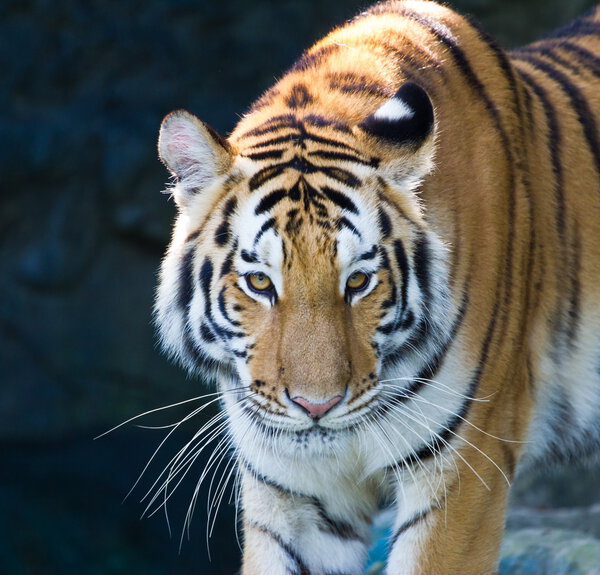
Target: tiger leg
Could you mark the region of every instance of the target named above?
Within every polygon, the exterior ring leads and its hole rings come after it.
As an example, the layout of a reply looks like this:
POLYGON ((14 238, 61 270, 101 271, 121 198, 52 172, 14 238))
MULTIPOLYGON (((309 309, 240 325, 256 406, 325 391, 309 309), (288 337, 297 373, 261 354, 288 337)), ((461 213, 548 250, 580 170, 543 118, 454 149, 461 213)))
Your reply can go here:
POLYGON ((364 566, 369 538, 370 522, 366 516, 355 516, 341 517, 332 513, 327 503, 316 497, 291 492, 271 481, 266 482, 247 472, 243 472, 242 483, 242 501, 244 517, 244 543, 242 575, 307 575, 331 573, 347 575, 361 575, 364 566))
MULTIPOLYGON (((499 444, 498 440, 488 436, 480 437, 477 447, 466 445, 452 455, 452 468, 425 478, 425 474, 414 470, 409 481, 398 484, 398 509, 388 559, 387 575, 491 575, 496 573, 500 546, 504 527, 504 516, 510 478, 513 472, 511 463, 506 464, 509 447, 499 444)), ((508 460, 513 460, 509 453, 508 460)))

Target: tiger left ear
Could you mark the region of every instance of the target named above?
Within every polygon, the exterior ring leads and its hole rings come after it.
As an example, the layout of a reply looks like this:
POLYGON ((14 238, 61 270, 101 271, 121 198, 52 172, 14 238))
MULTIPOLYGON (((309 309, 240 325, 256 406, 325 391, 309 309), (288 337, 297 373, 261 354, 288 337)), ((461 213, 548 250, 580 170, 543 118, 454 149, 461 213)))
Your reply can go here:
POLYGON ((432 103, 424 89, 412 82, 406 82, 397 92, 394 97, 385 103, 359 125, 362 130, 368 134, 377 138, 396 145, 406 145, 416 147, 420 146, 432 134, 434 125, 434 113, 432 103))
POLYGON ((221 175, 226 172, 231 164, 233 156, 231 148, 227 141, 219 135, 216 131, 189 112, 182 110, 178 110, 166 116, 161 125, 158 144, 159 155, 161 160, 177 180, 177 184, 170 190, 173 194, 177 203, 183 205, 187 204, 191 197, 209 187, 221 175))

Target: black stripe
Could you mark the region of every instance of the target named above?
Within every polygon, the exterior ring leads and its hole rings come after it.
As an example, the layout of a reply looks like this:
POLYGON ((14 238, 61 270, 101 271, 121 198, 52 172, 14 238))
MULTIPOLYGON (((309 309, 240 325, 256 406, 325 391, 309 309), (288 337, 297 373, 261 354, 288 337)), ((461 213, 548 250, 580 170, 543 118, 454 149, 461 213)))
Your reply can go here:
POLYGON ((269 150, 261 152, 249 153, 242 154, 242 156, 250 159, 254 161, 259 161, 269 159, 280 159, 285 151, 281 149, 272 149, 274 150, 269 150))
POLYGON ((318 151, 309 152, 308 155, 313 157, 317 157, 323 159, 339 161, 346 161, 360 164, 368 166, 373 166, 374 164, 378 164, 378 160, 374 159, 366 160, 356 155, 347 153, 322 150, 316 150, 318 151))
POLYGON ((291 134, 287 134, 285 135, 267 139, 261 142, 252 145, 245 150, 250 150, 259 149, 270 146, 275 145, 282 143, 288 143, 293 140, 294 136, 291 134))
POLYGON ((352 525, 344 521, 331 518, 328 514, 322 502, 316 496, 310 495, 286 488, 271 478, 264 475, 258 471, 245 459, 239 457, 239 461, 246 471, 258 481, 274 489, 281 494, 287 497, 304 500, 315 508, 319 517, 324 522, 319 528, 341 539, 348 540, 354 540, 365 541, 356 531, 352 525))
POLYGON ((202 233, 204 225, 202 228, 198 229, 193 232, 192 232, 186 237, 185 242, 186 243, 196 240, 200 235, 202 233))
POLYGON ((353 134, 352 129, 347 125, 336 120, 333 120, 317 114, 311 114, 303 117, 303 122, 310 125, 318 127, 324 127, 328 128, 347 134, 353 134))
POLYGON ((581 312, 581 283, 580 279, 581 267, 581 243, 578 225, 576 222, 574 232, 574 237, 570 247, 571 255, 570 259, 569 274, 571 281, 569 302, 568 315, 567 319, 569 323, 567 331, 567 336, 572 349, 575 347, 575 340, 577 333, 581 312))
POLYGON ((192 358, 193 362, 198 369, 203 369, 209 364, 215 363, 201 348, 199 348, 196 342, 192 337, 191 332, 191 328, 188 323, 183 330, 183 343, 186 354, 192 358))
POLYGON ((564 69, 568 70, 571 74, 580 75, 582 71, 582 67, 578 62, 574 62, 565 57, 562 56, 551 50, 544 50, 539 52, 540 53, 564 69))
POLYGON ((424 306, 426 307, 431 299, 432 295, 431 290, 431 281, 430 266, 432 257, 428 238, 425 233, 420 233, 415 242, 414 249, 413 259, 415 276, 423 297, 424 306))
POLYGON ((263 223, 260 229, 256 235, 253 242, 253 246, 256 246, 259 241, 264 234, 269 230, 275 228, 276 222, 275 218, 271 217, 263 223))
MULTIPOLYGON (((407 309, 408 305, 408 290, 410 273, 408 260, 402 241, 398 239, 394 243, 394 253, 400 272, 400 277, 396 279, 401 282, 401 305, 399 317, 401 318, 407 309)), ((415 272, 417 276, 417 279, 420 279, 416 267, 415 268, 415 272)), ((415 254, 415 267, 417 264, 415 254)))
POLYGON ((360 239, 362 240, 362 235, 354 225, 347 218, 343 216, 337 220, 336 225, 337 229, 340 230, 344 227, 348 229, 353 233, 360 239))
POLYGON ((506 52, 499 46, 496 40, 492 37, 481 27, 480 23, 473 18, 467 15, 462 17, 477 31, 480 40, 483 41, 494 55, 510 87, 510 92, 514 95, 515 101, 515 106, 518 112, 519 107, 517 98, 518 94, 518 88, 513 67, 506 52))
POLYGON ((389 335, 396 331, 398 327, 396 322, 398 321, 394 320, 392 322, 378 326, 376 329, 376 331, 385 335, 389 335))
POLYGON ((600 76, 600 57, 594 54, 583 47, 573 43, 564 41, 560 43, 560 49, 570 53, 576 57, 579 63, 585 66, 586 70, 591 72, 596 76, 600 76))
POLYGON ((287 106, 293 109, 304 108, 308 105, 314 101, 314 99, 310 92, 308 88, 305 84, 297 84, 292 87, 288 96, 286 97, 285 102, 287 106))
POLYGON ((255 209, 255 214, 259 215, 271 209, 280 201, 286 197, 287 193, 286 189, 276 189, 263 197, 258 204, 255 209))
POLYGON ((213 266, 212 261, 208 258, 206 258, 201 267, 199 275, 200 286, 204 299, 205 314, 211 319, 211 312, 212 312, 210 296, 210 290, 213 272, 213 266))
POLYGON ((536 69, 542 72, 559 84, 564 93, 570 101, 572 107, 576 114, 583 131, 594 160, 597 174, 600 171, 600 141, 598 137, 598 130, 595 117, 591 110, 587 101, 579 88, 571 81, 567 75, 548 63, 530 54, 517 53, 515 57, 528 63, 536 69))
POLYGON ((240 255, 242 259, 248 263, 257 263, 259 260, 258 255, 255 251, 249 252, 248 250, 242 249, 240 255))
POLYGON ((365 539, 359 535, 353 526, 349 523, 344 521, 332 519, 327 513, 321 501, 314 497, 309 500, 316 508, 320 519, 322 523, 318 525, 320 530, 328 533, 340 539, 350 541, 361 541, 366 544, 365 539))
POLYGON ((215 320, 212 313, 212 303, 210 297, 210 291, 214 268, 212 261, 207 257, 200 268, 199 279, 200 286, 204 299, 204 303, 205 315, 211 328, 217 335, 223 339, 240 338, 245 336, 245 334, 240 332, 235 332, 218 325, 215 320))
POLYGON ((390 543, 390 549, 392 549, 400 536, 426 517, 431 511, 431 509, 427 509, 418 513, 410 519, 398 527, 394 533, 390 543))
POLYGON ((360 255, 357 259, 357 261, 365 260, 366 261, 373 260, 378 255, 379 251, 379 247, 377 244, 373 244, 373 245, 370 250, 367 251, 360 255))
POLYGON ((343 209, 355 214, 359 213, 358 209, 352 200, 343 193, 331 188, 328 186, 322 186, 321 191, 329 200, 343 209))
POLYGON ((215 342, 217 340, 216 336, 213 332, 203 321, 200 325, 200 334, 201 336, 206 342, 211 343, 215 342))
POLYGON ((322 63, 323 59, 339 50, 339 45, 331 43, 321 47, 313 51, 305 53, 296 61, 290 69, 289 72, 303 72, 322 63))
POLYGON ((291 113, 288 114, 284 114, 272 117, 258 126, 242 134, 241 137, 250 137, 259 136, 281 128, 292 127, 297 127, 297 119, 295 115, 291 113))
POLYGON ((580 37, 585 35, 600 36, 600 24, 597 22, 592 22, 579 19, 564 27, 545 36, 543 38, 554 39, 569 37, 568 38, 580 37))
POLYGON ((193 248, 189 248, 184 254, 179 269, 179 278, 177 300, 177 304, 179 309, 187 311, 193 295, 193 267, 195 250, 193 248))
POLYGON ((227 255, 221 267, 220 274, 221 278, 231 272, 233 268, 233 260, 237 247, 238 242, 236 241, 227 255))
MULTIPOLYGON (((529 55, 519 55, 529 64, 546 75, 559 84, 565 95, 569 98, 571 105, 577 116, 578 121, 582 129, 595 163, 596 173, 600 172, 600 141, 598 137, 598 130, 595 117, 590 108, 587 101, 578 87, 571 82, 567 75, 545 62, 529 55)), ((577 282, 571 285, 570 305, 567 319, 568 323, 567 336, 572 344, 578 330, 580 309, 580 290, 577 282)), ((577 248, 568 255, 575 257, 575 264, 579 266, 579 249, 577 248)), ((569 256, 568 261, 573 259, 569 256)))
POLYGON ((289 561, 293 564, 294 568, 293 575, 311 575, 311 574, 308 568, 301 559, 299 555, 291 548, 291 546, 284 542, 280 535, 272 531, 266 527, 253 521, 249 521, 249 526, 261 532, 271 538, 284 552, 287 556, 289 561))
POLYGON ((329 177, 338 181, 347 186, 351 188, 359 188, 362 184, 361 180, 354 175, 350 172, 346 170, 340 168, 330 167, 322 167, 318 169, 329 177))
POLYGON ((378 215, 380 231, 384 239, 389 237, 392 230, 392 226, 391 221, 389 216, 383 207, 379 205, 378 211, 378 215))
POLYGON ((325 145, 337 148, 342 148, 358 154, 362 153, 351 146, 343 142, 336 140, 323 136, 318 135, 308 131, 304 131, 302 135, 304 140, 308 140, 325 145))
MULTIPOLYGON (((283 143, 288 143, 292 142, 303 145, 305 140, 311 141, 320 144, 340 149, 344 149, 355 154, 362 154, 357 149, 351 146, 346 143, 323 136, 318 135, 306 130, 305 125, 300 122, 296 122, 293 127, 300 132, 298 134, 290 133, 282 136, 274 137, 252 145, 246 149, 246 154, 250 150, 259 149, 283 143)), ((370 165, 374 165, 379 161, 373 158, 369 160, 370 165)))
POLYGON ((375 85, 359 81, 343 84, 336 83, 335 81, 330 81, 330 88, 333 90, 337 90, 343 93, 348 93, 353 95, 360 94, 364 94, 369 96, 383 99, 393 97, 393 93, 390 95, 390 90, 384 87, 375 86, 375 85))
POLYGON ((520 68, 519 72, 521 76, 526 83, 532 90, 541 103, 547 121, 549 133, 548 137, 552 169, 555 181, 554 191, 556 206, 556 227, 561 245, 564 243, 565 219, 564 178, 560 150, 563 140, 560 125, 557 119, 557 113, 545 90, 537 83, 535 78, 524 70, 520 68))
POLYGON ((237 197, 232 197, 225 204, 222 215, 223 220, 216 230, 215 239, 217 245, 222 246, 226 245, 230 239, 230 218, 237 206, 237 197))
POLYGON ((219 310, 224 318, 232 325, 236 327, 240 327, 241 323, 231 318, 226 308, 225 295, 226 289, 227 291, 227 286, 223 286, 220 292, 217 300, 218 304, 219 310))
POLYGON ((408 309, 401 318, 398 324, 398 328, 401 330, 407 330, 414 325, 415 319, 415 315, 412 310, 408 309))
POLYGON ((283 172, 290 165, 287 163, 283 163, 272 166, 268 166, 260 170, 255 174, 251 177, 248 183, 250 191, 254 191, 258 188, 263 185, 268 181, 282 174, 283 172))
POLYGON ((357 177, 347 170, 341 168, 330 166, 318 166, 310 162, 303 156, 296 155, 290 161, 266 167, 258 171, 249 181, 249 188, 251 192, 263 185, 268 181, 280 175, 285 169, 290 168, 295 170, 303 174, 311 174, 319 171, 330 177, 339 181, 349 187, 356 188, 361 185, 361 181, 357 177))

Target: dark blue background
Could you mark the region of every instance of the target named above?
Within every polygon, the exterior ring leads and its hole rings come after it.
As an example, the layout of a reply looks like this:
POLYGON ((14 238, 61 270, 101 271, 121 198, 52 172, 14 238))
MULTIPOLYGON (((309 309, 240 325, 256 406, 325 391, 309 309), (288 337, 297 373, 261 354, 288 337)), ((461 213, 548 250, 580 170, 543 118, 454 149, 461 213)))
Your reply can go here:
MULTIPOLYGON (((213 563, 207 562, 205 494, 201 494, 190 538, 179 553, 179 534, 195 478, 183 485, 169 506, 174 534, 170 538, 163 514, 140 522, 140 498, 168 460, 206 418, 197 418, 169 443, 142 483, 125 503, 121 503, 164 433, 128 426, 94 442, 93 437, 137 413, 205 393, 203 385, 166 361, 156 348, 150 316, 157 267, 168 240, 174 208, 160 192, 168 176, 156 158, 155 141, 162 116, 173 109, 187 108, 225 134, 232 129, 239 115, 312 42, 366 4, 356 0, 203 1, 179 0, 3 0, 0 4, 0 524, 0 574, 11 574, 231 574, 236 570, 240 554, 235 540, 233 506, 224 505, 211 544, 213 563)), ((593 2, 464 0, 455 5, 474 13, 505 45, 522 42, 570 19, 593 2)), ((181 419, 192 407, 144 417, 145 425, 157 425, 181 419)))

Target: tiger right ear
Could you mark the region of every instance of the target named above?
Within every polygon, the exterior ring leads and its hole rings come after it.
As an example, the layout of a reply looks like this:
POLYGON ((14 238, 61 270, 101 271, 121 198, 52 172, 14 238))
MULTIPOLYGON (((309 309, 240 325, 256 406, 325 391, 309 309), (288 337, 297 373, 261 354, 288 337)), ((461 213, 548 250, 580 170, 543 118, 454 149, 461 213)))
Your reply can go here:
POLYGON ((435 122, 433 105, 426 91, 415 83, 407 82, 400 87, 396 94, 357 126, 369 140, 369 144, 379 151, 381 173, 400 186, 409 189, 415 189, 424 177, 432 170, 435 150, 434 144, 435 122))
POLYGON ((387 101, 361 123, 359 127, 368 134, 389 143, 400 145, 419 146, 432 134, 434 125, 434 113, 431 101, 425 90, 413 82, 405 82, 397 92, 394 97, 387 101))
POLYGON ((185 204, 188 196, 209 186, 231 166, 233 156, 231 148, 226 140, 222 138, 219 134, 192 114, 183 110, 178 110, 167 115, 161 124, 158 145, 159 156, 162 161, 178 181, 172 190, 177 204, 185 204))

